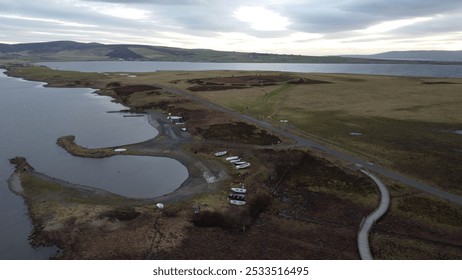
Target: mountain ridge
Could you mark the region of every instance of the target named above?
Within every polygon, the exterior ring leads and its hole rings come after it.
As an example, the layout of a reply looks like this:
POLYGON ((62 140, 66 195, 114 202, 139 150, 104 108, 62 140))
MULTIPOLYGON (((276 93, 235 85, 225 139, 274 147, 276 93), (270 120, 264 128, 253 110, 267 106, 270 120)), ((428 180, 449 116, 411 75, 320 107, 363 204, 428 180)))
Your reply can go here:
POLYGON ((462 62, 462 50, 455 51, 433 50, 411 50, 409 51, 392 51, 370 55, 348 55, 342 57, 360 58, 383 59, 400 60, 423 61, 429 61, 452 62, 462 62))
MULTIPOLYGON (((4 44, 0 43, 0 60, 31 61, 31 62, 44 61, 86 61, 109 60, 164 61, 201 62, 233 62, 256 63, 360 63, 368 64, 375 63, 416 63, 416 61, 404 61, 401 59, 383 59, 379 53, 376 57, 358 56, 313 56, 248 52, 220 51, 208 49, 185 49, 172 47, 131 44, 117 44, 85 43, 70 41, 53 41, 49 42, 42 42, 11 44, 4 44)), ((432 61, 420 61, 417 63, 432 63, 432 61)))

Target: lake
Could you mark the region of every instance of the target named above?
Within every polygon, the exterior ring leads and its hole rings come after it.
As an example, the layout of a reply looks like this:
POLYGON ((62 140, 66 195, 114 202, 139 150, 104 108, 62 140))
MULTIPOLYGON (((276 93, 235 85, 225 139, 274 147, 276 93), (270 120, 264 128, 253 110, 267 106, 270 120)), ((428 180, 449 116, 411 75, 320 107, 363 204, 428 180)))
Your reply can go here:
POLYGON ((18 156, 24 156, 37 171, 69 182, 96 187, 129 197, 142 198, 152 198, 171 192, 180 186, 188 176, 187 168, 176 160, 161 157, 117 156, 101 159, 95 159, 74 157, 56 145, 56 138, 65 135, 75 135, 77 144, 93 148, 128 144, 143 141, 154 137, 159 133, 147 122, 147 116, 126 118, 120 113, 107 113, 128 108, 111 101, 109 97, 98 96, 90 89, 50 88, 43 87, 43 83, 25 81, 21 79, 7 77, 2 70, 0 74, 0 170, 0 259, 46 259, 54 253, 57 248, 31 248, 27 240, 32 228, 23 199, 8 190, 7 180, 14 170, 8 159, 18 156))
POLYGON ((132 72, 177 71, 227 70, 270 71, 298 72, 309 73, 339 73, 362 74, 404 76, 427 77, 435 77, 462 78, 462 65, 441 65, 419 64, 307 64, 285 63, 209 63, 187 62, 166 62, 144 61, 93 61, 89 62, 43 62, 38 64, 55 69, 64 70, 69 70, 85 72, 122 72, 127 73, 132 72))

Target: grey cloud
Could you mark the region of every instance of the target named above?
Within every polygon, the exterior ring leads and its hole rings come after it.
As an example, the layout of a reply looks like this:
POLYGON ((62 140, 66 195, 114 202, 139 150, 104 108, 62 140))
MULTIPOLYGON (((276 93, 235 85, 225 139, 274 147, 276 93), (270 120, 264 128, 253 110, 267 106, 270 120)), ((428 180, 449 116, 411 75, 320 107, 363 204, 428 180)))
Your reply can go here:
POLYGON ((401 0, 397 1, 385 0, 340 0, 333 3, 328 2, 315 6, 311 0, 304 3, 299 3, 292 5, 282 6, 281 8, 285 15, 292 19, 294 28, 301 31, 318 32, 338 32, 352 30, 364 29, 372 25, 385 21, 427 16, 432 16, 437 14, 453 12, 455 10, 462 10, 462 1, 458 0, 401 0))
POLYGON ((328 6, 316 7, 309 5, 295 5, 284 8, 283 15, 287 16, 292 22, 292 28, 300 31, 311 32, 337 32, 346 30, 359 29, 365 25, 375 20, 375 17, 366 13, 356 13, 340 9, 335 6, 328 6))
POLYGON ((171 6, 184 5, 198 5, 211 4, 212 1, 206 0, 178 0, 174 1, 168 0, 132 0, 134 1, 128 0, 83 0, 83 2, 97 2, 104 3, 125 4, 129 5, 134 4, 140 4, 161 5, 167 5, 171 6))
POLYGON ((429 21, 418 23, 413 25, 407 26, 394 30, 394 34, 399 35, 414 35, 418 36, 437 35, 445 33, 450 33, 455 32, 459 33, 462 29, 462 15, 458 14, 451 15, 444 15, 438 16, 429 21))
MULTIPOLYGON (((46 19, 72 22, 90 25, 95 25, 101 27, 105 27, 116 26, 121 29, 130 28, 141 28, 146 27, 146 23, 119 18, 90 11, 84 7, 71 7, 64 5, 58 4, 53 1, 47 0, 39 1, 33 1, 26 3, 22 1, 15 1, 21 3, 12 5, 1 3, 0 6, 0 14, 15 15, 28 18, 46 19)), ((24 20, 23 25, 29 26, 28 22, 34 23, 31 27, 41 28, 39 21, 30 21, 24 20)), ((12 19, 5 19, 9 21, 12 19)), ((51 22, 49 25, 53 25, 51 22)))
POLYGON ((383 0, 355 0, 353 1, 348 1, 341 5, 342 9, 357 13, 366 13, 378 15, 382 17, 403 17, 416 16, 414 17, 423 16, 434 15, 434 14, 450 12, 456 9, 462 9, 462 1, 458 0, 401 0, 397 1, 383 0))

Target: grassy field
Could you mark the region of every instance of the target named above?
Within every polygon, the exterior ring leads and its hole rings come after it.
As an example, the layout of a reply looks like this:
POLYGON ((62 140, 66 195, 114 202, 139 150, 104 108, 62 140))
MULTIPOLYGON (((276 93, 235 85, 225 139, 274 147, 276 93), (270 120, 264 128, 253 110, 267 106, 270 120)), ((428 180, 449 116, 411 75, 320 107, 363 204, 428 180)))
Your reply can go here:
POLYGON ((195 93, 214 102, 244 113, 272 122, 276 125, 293 127, 352 153, 361 155, 371 161, 391 167, 401 172, 429 182, 454 193, 462 194, 462 161, 461 157, 462 137, 454 132, 462 128, 462 94, 462 79, 443 79, 345 75, 324 75, 296 74, 297 76, 330 82, 325 84, 305 84, 301 85, 285 84, 266 87, 199 92, 195 93), (280 120, 287 120, 287 123, 280 123, 280 120))

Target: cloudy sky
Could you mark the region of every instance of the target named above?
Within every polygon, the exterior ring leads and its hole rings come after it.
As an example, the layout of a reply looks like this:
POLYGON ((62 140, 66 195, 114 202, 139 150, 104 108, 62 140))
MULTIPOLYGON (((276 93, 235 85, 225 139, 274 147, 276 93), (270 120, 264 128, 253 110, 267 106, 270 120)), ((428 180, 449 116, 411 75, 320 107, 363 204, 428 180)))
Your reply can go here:
POLYGON ((188 48, 203 48, 219 50, 315 55, 356 54, 367 54, 395 50, 439 49, 444 50, 462 50, 462 0, 261 0, 257 1, 239 0, 76 0, 0 0, 0 43, 14 43, 68 40, 83 42, 116 43, 130 43, 188 48))

